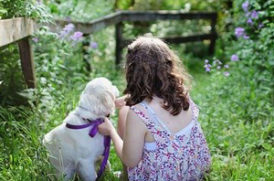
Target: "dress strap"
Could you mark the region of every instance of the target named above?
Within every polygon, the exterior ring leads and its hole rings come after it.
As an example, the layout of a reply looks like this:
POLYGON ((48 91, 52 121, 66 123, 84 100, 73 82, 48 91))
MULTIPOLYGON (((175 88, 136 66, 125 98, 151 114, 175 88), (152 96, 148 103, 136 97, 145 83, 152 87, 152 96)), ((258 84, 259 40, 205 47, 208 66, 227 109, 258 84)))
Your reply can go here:
POLYGON ((149 115, 150 119, 150 121, 154 123, 156 127, 154 128, 157 129, 159 131, 165 131, 169 133, 170 135, 171 133, 166 125, 159 119, 157 115, 152 108, 148 105, 146 101, 142 101, 144 102, 141 102, 141 104, 147 111, 149 115))
POLYGON ((137 108, 135 107, 137 106, 132 106, 130 109, 135 112, 137 116, 141 119, 147 128, 154 138, 155 141, 158 145, 158 143, 167 142, 169 137, 168 138, 169 134, 166 129, 161 126, 151 111, 145 102, 144 101, 139 104, 140 105, 145 108, 146 112, 146 114, 142 111, 137 108))
POLYGON ((196 122, 198 118, 199 114, 199 108, 193 101, 189 96, 190 107, 192 110, 192 118, 193 116, 192 120, 194 120, 196 122))
POLYGON ((134 113, 135 111, 135 113, 144 123, 146 126, 149 122, 149 119, 142 111, 137 108, 135 107, 137 106, 131 106, 130 108, 134 113))
POLYGON ((171 134, 171 133, 168 127, 162 122, 154 111, 147 103, 148 102, 143 101, 142 103, 148 112, 151 117, 152 117, 154 122, 155 122, 159 125, 166 131, 170 134, 171 134))

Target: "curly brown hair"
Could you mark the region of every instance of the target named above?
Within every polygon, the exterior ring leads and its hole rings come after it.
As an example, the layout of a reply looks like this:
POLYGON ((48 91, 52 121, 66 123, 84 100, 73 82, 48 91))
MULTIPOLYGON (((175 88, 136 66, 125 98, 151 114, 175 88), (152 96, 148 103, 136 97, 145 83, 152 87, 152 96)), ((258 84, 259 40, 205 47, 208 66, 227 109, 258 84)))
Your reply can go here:
POLYGON ((168 46, 168 45, 158 38, 142 36, 138 38, 128 46, 128 50, 126 58, 127 59, 125 67, 127 86, 123 93, 130 95, 126 99, 126 105, 131 106, 137 104, 146 99, 152 100, 154 95, 164 100, 162 107, 168 111, 173 115, 178 115, 182 110, 188 110, 189 107, 188 90, 184 83, 189 82, 190 77, 187 73, 182 65, 180 60, 168 46))

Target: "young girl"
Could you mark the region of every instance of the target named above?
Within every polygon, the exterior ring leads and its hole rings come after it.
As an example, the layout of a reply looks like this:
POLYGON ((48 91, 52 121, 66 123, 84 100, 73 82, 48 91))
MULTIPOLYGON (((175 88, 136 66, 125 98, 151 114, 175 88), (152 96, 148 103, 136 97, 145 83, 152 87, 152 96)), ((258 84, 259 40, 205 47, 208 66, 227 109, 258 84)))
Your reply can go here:
POLYGON ((198 120, 199 109, 189 96, 185 83, 187 79, 187 75, 183 68, 179 66, 179 59, 164 42, 156 38, 140 37, 128 46, 126 66, 126 74, 127 86, 124 92, 126 95, 125 100, 127 107, 121 105, 118 127, 121 138, 109 120, 99 126, 99 131, 105 135, 110 135, 114 143, 117 154, 128 169, 128 179, 131 181, 152 181, 162 180, 167 181, 200 180, 203 176, 210 166, 210 153, 203 133, 198 120))

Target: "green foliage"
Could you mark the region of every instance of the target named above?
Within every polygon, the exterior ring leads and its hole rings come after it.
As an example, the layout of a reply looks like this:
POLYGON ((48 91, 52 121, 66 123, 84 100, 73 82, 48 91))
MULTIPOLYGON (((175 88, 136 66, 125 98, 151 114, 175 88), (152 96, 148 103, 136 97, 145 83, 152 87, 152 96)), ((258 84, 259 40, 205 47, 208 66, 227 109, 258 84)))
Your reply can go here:
POLYGON ((30 17, 34 19, 38 20, 42 22, 45 22, 49 20, 50 16, 47 12, 45 6, 43 6, 43 4, 36 2, 38 1, 32 0, 0 0, 0 19, 6 19, 16 17, 30 17))
POLYGON ((1 139, 0 146, 2 153, 0 159, 1 159, 0 166, 0 180, 35 180, 40 177, 45 179, 38 179, 41 180, 48 180, 47 172, 41 169, 42 167, 50 170, 52 169, 49 164, 46 158, 46 153, 41 143, 41 126, 42 117, 31 110, 24 107, 14 107, 6 108, 0 107, 0 141, 1 139))
POLYGON ((244 27, 250 39, 245 40, 241 38, 234 40, 234 32, 229 32, 224 36, 228 38, 225 43, 227 45, 222 55, 224 59, 230 59, 231 54, 237 54, 239 57, 239 62, 230 62, 230 76, 226 77, 219 71, 214 71, 206 85, 200 85, 206 88, 193 91, 198 92, 195 99, 201 107, 201 118, 203 127, 206 133, 213 159, 212 171, 210 175, 210 180, 273 180, 273 162, 272 158, 274 154, 273 143, 274 93, 273 84, 274 74, 273 67, 274 63, 273 44, 273 23, 268 20, 271 11, 270 1, 264 1, 264 3, 256 1, 250 1, 250 11, 256 9, 259 13, 259 18, 255 20, 252 25, 248 25, 247 20, 244 14, 241 6, 244 1, 235 1, 235 23, 234 27, 244 27), (262 22, 265 24, 261 29, 257 26, 262 22))
POLYGON ((3 105, 7 105, 5 104, 12 105, 21 104, 25 102, 26 102, 24 98, 17 93, 18 90, 22 90, 26 88, 26 86, 24 86, 24 83, 22 75, 21 67, 18 60, 19 58, 18 50, 17 46, 11 45, 8 46, 8 47, 0 49, 0 104, 3 105), (18 71, 13 71, 15 70, 20 70, 18 71))
POLYGON ((81 21, 90 21, 96 18, 98 18, 108 14, 112 11, 115 1, 113 0, 103 0, 105 1, 99 0, 84 0, 86 1, 80 0, 60 0, 58 1, 44 1, 47 6, 49 7, 52 14, 59 18, 63 18, 81 21))
POLYGON ((134 0, 136 1, 130 0, 116 0, 116 8, 127 10, 125 9, 142 10, 179 10, 177 9, 183 10, 186 8, 191 8, 191 10, 203 10, 203 11, 207 10, 211 11, 221 7, 227 7, 230 2, 227 0, 223 1, 213 0, 198 1, 194 0, 171 0, 173 1, 167 0, 134 0))

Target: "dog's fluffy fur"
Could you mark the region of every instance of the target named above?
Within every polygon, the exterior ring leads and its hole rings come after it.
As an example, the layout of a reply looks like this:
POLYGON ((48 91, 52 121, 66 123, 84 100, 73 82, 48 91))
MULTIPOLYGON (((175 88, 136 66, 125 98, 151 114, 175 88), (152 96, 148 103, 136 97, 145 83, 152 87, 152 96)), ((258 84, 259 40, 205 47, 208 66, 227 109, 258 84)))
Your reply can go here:
POLYGON ((78 107, 67 116, 61 125, 60 125, 45 135, 43 142, 49 152, 50 161, 58 171, 58 177, 64 176, 66 181, 67 180, 71 179, 76 172, 84 181, 92 181, 96 179, 95 163, 99 156, 103 153, 104 149, 103 136, 98 133, 92 139, 89 135, 90 128, 75 130, 66 128, 66 122, 75 125, 80 125, 88 123, 81 118, 86 118, 92 120, 99 118, 103 118, 114 112, 115 106, 114 102, 119 93, 117 88, 111 84, 111 82, 105 78, 96 78, 88 83, 81 95, 78 107))

